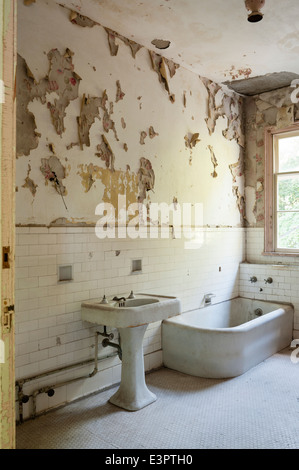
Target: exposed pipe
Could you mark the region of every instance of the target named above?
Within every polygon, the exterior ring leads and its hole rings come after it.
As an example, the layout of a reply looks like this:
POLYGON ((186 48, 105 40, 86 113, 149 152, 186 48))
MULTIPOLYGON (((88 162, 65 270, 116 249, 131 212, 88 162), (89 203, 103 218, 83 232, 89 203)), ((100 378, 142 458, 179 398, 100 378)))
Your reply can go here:
POLYGON ((118 352, 119 359, 122 360, 122 351, 120 345, 116 343, 110 342, 108 338, 105 338, 102 342, 102 346, 105 347, 110 346, 116 348, 118 352))
MULTIPOLYGON (((16 385, 18 388, 18 396, 17 400, 19 404, 19 422, 23 423, 23 405, 28 402, 30 397, 33 399, 33 412, 31 417, 36 418, 36 399, 39 394, 46 393, 50 396, 53 396, 55 392, 55 388, 57 388, 83 379, 90 378, 97 374, 98 370, 98 361, 101 361, 111 357, 115 357, 117 354, 112 354, 99 358, 98 357, 98 335, 107 336, 108 343, 110 343, 108 338, 113 338, 113 334, 106 334, 106 327, 104 327, 104 333, 96 332, 95 335, 95 354, 93 360, 90 359, 62 367, 46 372, 33 376, 17 380, 16 385), (45 386, 36 390, 29 395, 23 394, 23 387, 25 383, 64 371, 90 364, 94 362, 94 368, 90 374, 85 375, 59 383, 53 385, 45 386)), ((106 344, 114 347, 116 343, 109 344, 106 344)), ((118 350, 118 355, 121 360, 121 355, 118 350)))
POLYGON ((104 326, 104 331, 102 332, 98 332, 98 334, 102 336, 107 337, 111 340, 114 338, 114 334, 112 333, 107 333, 106 328, 106 326, 104 326))

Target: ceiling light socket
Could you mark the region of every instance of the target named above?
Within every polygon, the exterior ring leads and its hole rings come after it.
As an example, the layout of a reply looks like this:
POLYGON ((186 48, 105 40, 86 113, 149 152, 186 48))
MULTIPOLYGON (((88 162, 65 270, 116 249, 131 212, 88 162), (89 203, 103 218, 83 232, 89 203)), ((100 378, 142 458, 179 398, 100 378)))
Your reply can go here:
POLYGON ((245 5, 247 9, 247 10, 251 12, 248 16, 248 21, 252 23, 258 22, 262 20, 263 16, 263 15, 260 10, 265 4, 265 0, 245 0, 245 5))

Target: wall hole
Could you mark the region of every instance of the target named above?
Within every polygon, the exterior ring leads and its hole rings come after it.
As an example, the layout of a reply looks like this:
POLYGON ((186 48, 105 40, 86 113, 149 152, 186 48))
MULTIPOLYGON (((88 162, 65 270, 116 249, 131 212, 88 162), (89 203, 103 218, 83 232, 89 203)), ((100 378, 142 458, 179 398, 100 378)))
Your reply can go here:
POLYGON ((62 266, 59 266, 58 277, 58 281, 61 282, 65 282, 72 281, 73 279, 73 266, 71 265, 66 265, 62 266))
POLYGON ((134 274, 141 273, 142 271, 142 259, 135 259, 133 260, 132 261, 132 273, 134 274))

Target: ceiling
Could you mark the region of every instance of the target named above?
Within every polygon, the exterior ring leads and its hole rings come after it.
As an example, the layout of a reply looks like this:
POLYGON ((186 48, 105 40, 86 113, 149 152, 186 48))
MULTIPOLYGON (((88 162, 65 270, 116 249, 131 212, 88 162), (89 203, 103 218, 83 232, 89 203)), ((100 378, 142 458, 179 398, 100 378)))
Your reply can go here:
POLYGON ((289 85, 293 78, 299 78, 299 0, 267 0, 262 10, 263 20, 257 23, 249 23, 244 0, 73 0, 55 1, 82 14, 132 40, 172 60, 197 74, 208 78, 218 83, 225 83, 236 87, 239 93, 254 94, 264 91, 266 85, 266 91, 289 85), (151 42, 156 39, 171 42, 167 49, 158 49, 151 42))

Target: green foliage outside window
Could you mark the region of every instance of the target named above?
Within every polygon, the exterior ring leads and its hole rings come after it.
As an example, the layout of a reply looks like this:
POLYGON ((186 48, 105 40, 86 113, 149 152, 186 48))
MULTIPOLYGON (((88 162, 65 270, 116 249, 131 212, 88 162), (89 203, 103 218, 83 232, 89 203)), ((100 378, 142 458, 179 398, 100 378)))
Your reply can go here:
MULTIPOLYGON (((277 179, 277 244, 279 248, 290 249, 299 249, 299 173, 287 174, 278 174, 277 179)), ((288 139, 283 139, 284 145, 279 154, 280 170, 294 171, 298 170, 299 155, 292 153, 294 150, 294 138, 292 138, 289 143, 293 145, 288 146, 288 139)), ((297 149, 298 147, 298 143, 299 137, 297 137, 297 149)))

